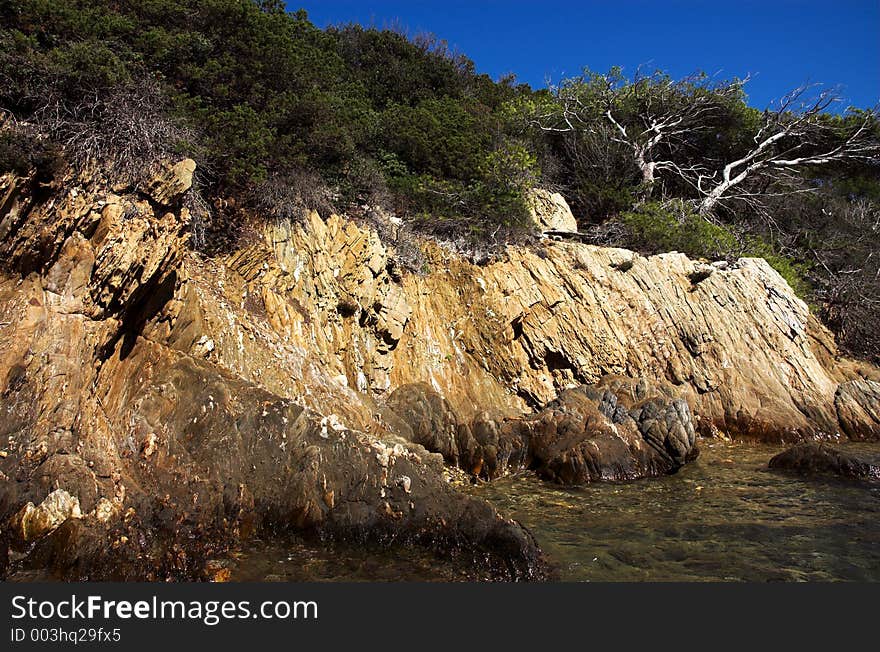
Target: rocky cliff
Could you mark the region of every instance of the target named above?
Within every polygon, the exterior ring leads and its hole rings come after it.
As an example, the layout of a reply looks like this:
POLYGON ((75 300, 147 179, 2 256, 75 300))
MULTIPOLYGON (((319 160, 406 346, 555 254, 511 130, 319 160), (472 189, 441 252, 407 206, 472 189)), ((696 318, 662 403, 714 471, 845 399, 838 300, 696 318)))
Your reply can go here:
POLYGON ((435 244, 424 244, 426 268, 420 275, 404 271, 373 228, 344 217, 309 213, 299 222, 267 223, 256 216, 237 249, 207 258, 189 248, 189 213, 180 201, 191 185, 194 163, 184 160, 163 170, 144 188, 122 187, 96 173, 70 177, 52 188, 15 175, 0 179, 0 520, 3 524, 3 568, 40 564, 68 577, 202 577, 205 559, 262 528, 294 528, 324 536, 418 543, 448 554, 465 552, 495 575, 519 579, 542 574, 541 554, 531 534, 484 502, 455 491, 456 477, 492 478, 510 469, 530 468, 549 480, 567 483, 642 477, 671 472, 697 455, 697 435, 757 437, 776 440, 880 437, 880 372, 837 355, 832 337, 762 259, 711 265, 674 253, 645 258, 631 252, 550 239, 532 248, 510 248, 494 262, 478 266, 435 244))

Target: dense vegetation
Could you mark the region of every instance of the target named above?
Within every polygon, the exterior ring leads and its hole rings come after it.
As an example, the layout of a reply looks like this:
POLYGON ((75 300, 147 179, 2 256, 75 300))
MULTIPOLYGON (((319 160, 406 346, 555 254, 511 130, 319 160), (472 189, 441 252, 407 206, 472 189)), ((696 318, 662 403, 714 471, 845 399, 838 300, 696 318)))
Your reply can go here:
POLYGON ((582 227, 598 240, 651 252, 672 249, 710 258, 758 255, 766 258, 817 308, 851 351, 876 359, 880 354, 880 179, 877 162, 878 123, 871 112, 832 114, 823 94, 812 105, 799 93, 773 113, 749 108, 742 81, 712 81, 701 75, 677 81, 660 74, 626 78, 618 69, 602 76, 588 71, 551 89, 533 90, 511 78, 494 81, 436 39, 350 25, 320 30, 301 12, 287 13, 279 0, 0 0, 0 99, 5 125, 0 135, 0 165, 6 171, 34 170, 49 179, 67 164, 102 161, 136 185, 158 158, 187 154, 199 162, 198 187, 189 199, 203 224, 195 244, 209 253, 227 245, 241 227, 240 207, 269 218, 295 218, 303 207, 347 209, 370 205, 397 212, 412 230, 473 246, 506 243, 529 231, 524 191, 537 184, 561 190, 572 205, 582 227), (786 132, 747 161, 756 169, 731 190, 721 186, 725 164, 748 157, 761 137, 776 130, 786 132))
POLYGON ((304 12, 284 13, 282 3, 239 0, 6 0, 1 3, 4 29, 0 38, 0 93, 4 107, 17 117, 44 125, 55 140, 65 143, 74 158, 115 155, 124 169, 176 148, 195 156, 205 173, 202 180, 210 193, 277 198, 276 213, 295 213, 302 199, 333 198, 342 203, 384 201, 415 217, 432 214, 426 225, 443 236, 472 230, 477 238, 492 228, 524 224, 520 194, 525 183, 535 183, 534 159, 504 128, 499 109, 511 96, 529 91, 476 73, 472 62, 450 52, 442 42, 429 38, 409 39, 400 33, 348 26, 322 31, 309 22, 304 12))

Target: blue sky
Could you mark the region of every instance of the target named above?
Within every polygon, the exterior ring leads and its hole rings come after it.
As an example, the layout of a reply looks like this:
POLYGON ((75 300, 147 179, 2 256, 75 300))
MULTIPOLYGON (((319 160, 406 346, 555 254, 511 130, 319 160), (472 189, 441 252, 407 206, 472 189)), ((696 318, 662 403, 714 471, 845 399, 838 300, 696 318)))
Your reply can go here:
POLYGON ((752 0, 618 0, 614 1, 508 0, 377 1, 361 0, 302 0, 287 3, 290 10, 303 7, 318 26, 350 21, 381 27, 397 22, 413 32, 432 32, 475 61, 479 70, 495 77, 510 72, 534 86, 543 86, 546 79, 576 74, 585 65, 602 72, 617 64, 632 73, 641 63, 682 76, 699 69, 725 77, 754 75, 747 89, 752 104, 760 107, 806 81, 839 87, 848 104, 864 107, 880 102, 880 0, 764 0, 760 2, 752 0))

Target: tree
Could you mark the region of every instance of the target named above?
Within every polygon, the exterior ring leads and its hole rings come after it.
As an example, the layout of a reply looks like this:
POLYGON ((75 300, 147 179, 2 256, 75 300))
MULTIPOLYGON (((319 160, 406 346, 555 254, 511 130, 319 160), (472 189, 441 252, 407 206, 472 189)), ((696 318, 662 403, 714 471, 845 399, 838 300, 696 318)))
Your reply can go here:
POLYGON ((545 132, 565 133, 580 132, 585 143, 593 142, 596 135, 626 148, 640 173, 644 197, 651 196, 658 172, 670 171, 680 175, 700 171, 702 167, 682 163, 696 136, 712 130, 732 101, 741 101, 744 80, 716 82, 702 72, 676 81, 660 71, 645 76, 638 71, 632 80, 626 78, 618 67, 605 74, 586 71, 578 77, 565 80, 558 86, 552 87, 554 102, 533 116, 532 122, 545 132))
MULTIPOLYGON (((623 146, 640 174, 643 200, 652 196, 660 172, 685 185, 696 198, 699 213, 708 219, 722 201, 742 200, 760 210, 761 198, 771 193, 799 192, 800 171, 816 166, 849 161, 878 162, 877 119, 876 111, 862 111, 839 118, 827 112, 840 99, 832 90, 810 95, 811 87, 801 86, 784 97, 774 109, 760 113, 746 108, 744 89, 749 77, 717 82, 701 72, 676 81, 662 72, 626 78, 617 68, 604 75, 587 71, 552 88, 552 101, 538 106, 530 120, 545 133, 579 134, 574 143, 579 147, 607 148, 607 142, 623 146), (738 131, 726 148, 710 142, 730 130, 738 131), (756 113, 756 120, 738 120, 737 115, 756 113)), ((569 157, 575 164, 594 155, 569 147, 569 157)))
POLYGON ((699 211, 704 216, 711 214, 720 202, 726 199, 757 200, 786 180, 795 180, 794 171, 816 166, 849 161, 860 161, 872 164, 880 163, 880 149, 872 128, 876 121, 876 112, 864 111, 850 115, 847 119, 836 119, 826 113, 827 109, 839 99, 832 91, 823 91, 811 98, 807 95, 810 87, 802 86, 785 96, 774 111, 764 110, 760 125, 752 138, 754 145, 743 155, 726 163, 721 169, 709 175, 698 171, 694 183, 701 196, 699 211))

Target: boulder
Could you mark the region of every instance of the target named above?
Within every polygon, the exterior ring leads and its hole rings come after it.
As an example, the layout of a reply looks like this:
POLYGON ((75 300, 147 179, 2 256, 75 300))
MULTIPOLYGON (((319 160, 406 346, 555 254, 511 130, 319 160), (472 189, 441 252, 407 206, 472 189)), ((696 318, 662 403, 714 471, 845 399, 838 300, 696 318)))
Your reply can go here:
MULTIPOLYGON (((459 462, 459 444, 458 440, 459 420, 449 403, 437 392, 425 383, 414 383, 399 387, 388 396, 386 404, 400 420, 397 424, 398 433, 407 440, 425 447, 429 451, 441 454, 446 461, 457 466, 459 462)), ((466 449, 469 443, 463 441, 466 449)))
POLYGON ((814 442, 806 442, 797 445, 773 457, 769 463, 769 468, 808 476, 819 475, 828 475, 846 478, 863 479, 875 479, 880 478, 880 466, 857 456, 834 448, 826 444, 814 442))
POLYGON ((527 203, 532 219, 540 230, 545 231, 578 232, 577 223, 568 204, 561 194, 538 188, 534 188, 527 194, 527 203))
POLYGON ((171 165, 166 165, 152 180, 147 187, 146 191, 154 201, 163 206, 171 206, 178 202, 182 195, 191 188, 193 181, 193 175, 196 169, 196 164, 194 160, 188 158, 171 165))
POLYGON ((540 477, 564 484, 579 484, 598 481, 615 481, 657 476, 674 472, 699 455, 692 417, 686 401, 661 395, 652 395, 627 405, 629 397, 603 386, 583 386, 563 392, 535 416, 527 419, 530 429, 530 456, 540 477))
POLYGON ((698 455, 693 419, 686 401, 659 392, 644 380, 615 377, 596 385, 586 385, 566 391, 536 414, 518 418, 506 418, 483 412, 468 420, 461 420, 446 400, 425 384, 412 384, 397 389, 388 397, 387 406, 402 423, 397 430, 404 438, 443 455, 445 460, 476 476, 493 479, 507 472, 530 468, 547 480, 569 485, 600 481, 629 480, 672 473, 698 455))

